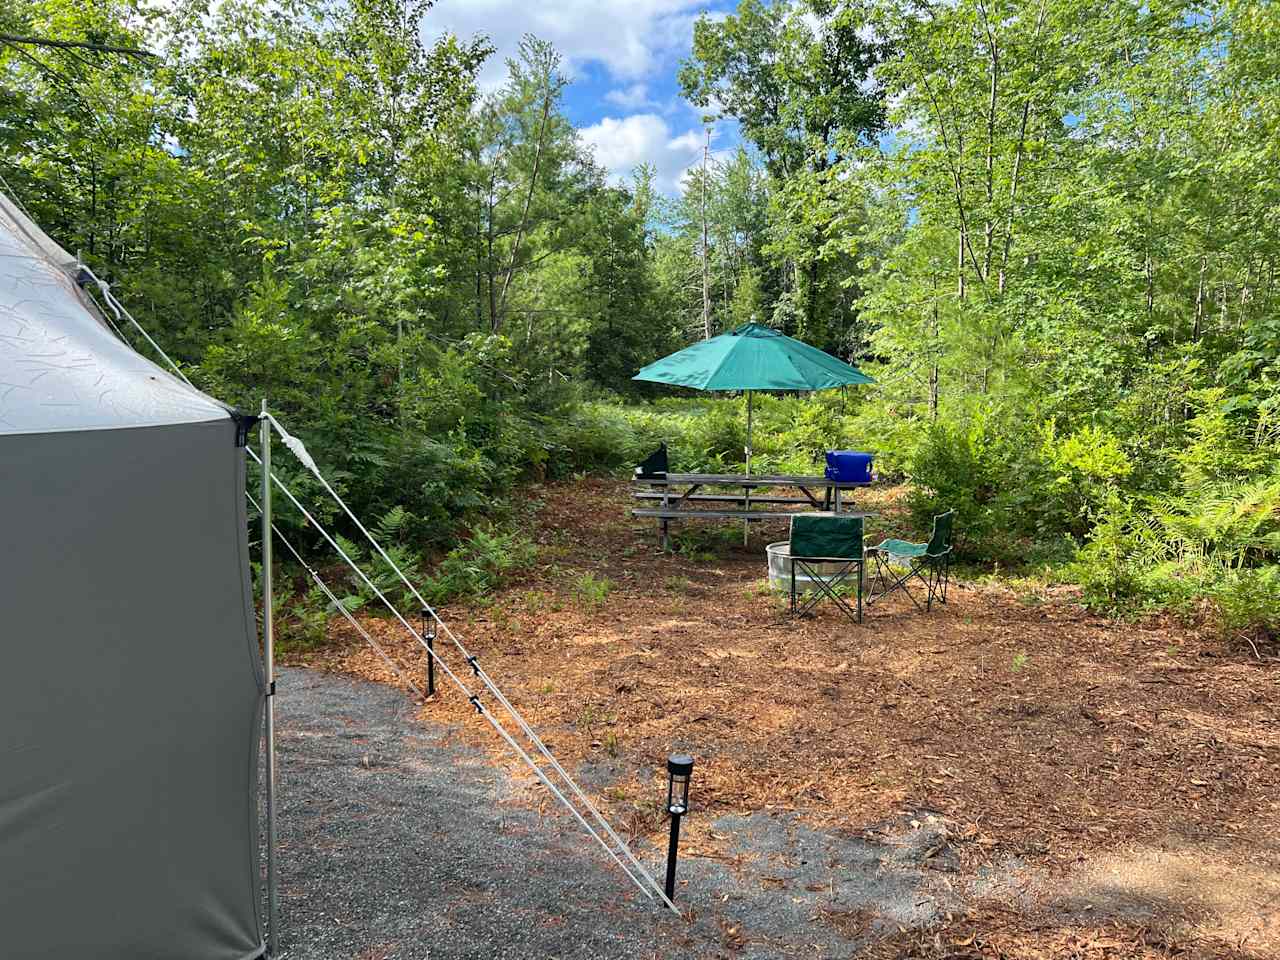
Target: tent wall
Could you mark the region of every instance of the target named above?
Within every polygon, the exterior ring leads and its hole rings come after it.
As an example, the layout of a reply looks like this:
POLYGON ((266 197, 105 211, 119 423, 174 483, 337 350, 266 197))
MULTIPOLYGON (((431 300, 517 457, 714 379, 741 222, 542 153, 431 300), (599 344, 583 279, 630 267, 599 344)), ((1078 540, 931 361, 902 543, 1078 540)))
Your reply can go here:
POLYGON ((256 783, 264 691, 249 581, 244 503, 244 451, 235 446, 236 424, 230 419, 170 426, 0 436, 0 508, 4 543, 0 564, 0 955, 8 959, 246 960, 262 953, 256 783))

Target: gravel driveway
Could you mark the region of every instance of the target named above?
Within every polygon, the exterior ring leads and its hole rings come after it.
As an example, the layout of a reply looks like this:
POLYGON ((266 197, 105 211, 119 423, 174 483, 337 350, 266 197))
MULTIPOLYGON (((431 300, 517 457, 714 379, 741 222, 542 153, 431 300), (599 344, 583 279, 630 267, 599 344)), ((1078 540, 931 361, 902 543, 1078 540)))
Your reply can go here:
MULTIPOLYGON (((570 817, 547 807, 544 815, 513 802, 509 778, 444 728, 417 722, 414 701, 393 688, 298 668, 281 670, 277 697, 282 951, 296 960, 522 960, 704 958, 852 957, 871 930, 862 916, 905 925, 925 923, 945 907, 921 861, 930 832, 918 829, 910 842, 876 843, 818 833, 785 816, 723 817, 714 828, 733 837, 731 852, 750 854, 734 871, 715 859, 683 858, 679 904, 692 910, 693 920, 677 918, 645 898, 570 817)), ((660 856, 651 850, 645 855, 658 875, 660 856)))

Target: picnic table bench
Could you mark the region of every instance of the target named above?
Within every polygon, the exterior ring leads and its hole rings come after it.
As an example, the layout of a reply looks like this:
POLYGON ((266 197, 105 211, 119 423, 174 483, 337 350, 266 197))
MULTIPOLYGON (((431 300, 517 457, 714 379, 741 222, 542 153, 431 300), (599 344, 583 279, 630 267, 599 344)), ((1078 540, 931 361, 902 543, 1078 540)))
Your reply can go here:
POLYGON ((691 518, 761 520, 792 517, 796 510, 762 509, 755 505, 774 507, 805 507, 821 512, 868 516, 843 509, 842 493, 871 485, 867 482, 834 481, 824 476, 771 474, 759 475, 733 474, 637 474, 633 481, 637 486, 651 489, 634 491, 632 496, 643 504, 661 503, 656 507, 641 506, 632 510, 632 516, 660 519, 663 548, 670 546, 669 525, 671 520, 691 518), (797 489, 802 496, 754 495, 755 489, 786 487, 797 489), (698 493, 706 487, 738 487, 741 492, 698 493), (703 509, 707 506, 722 508, 718 509, 703 509))

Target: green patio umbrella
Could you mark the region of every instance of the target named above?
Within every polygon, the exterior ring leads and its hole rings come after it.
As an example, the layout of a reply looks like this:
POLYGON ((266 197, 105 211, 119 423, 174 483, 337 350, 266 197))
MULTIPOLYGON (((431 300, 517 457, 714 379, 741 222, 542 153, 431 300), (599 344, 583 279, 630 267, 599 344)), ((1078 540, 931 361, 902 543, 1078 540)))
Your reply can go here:
POLYGON ((634 380, 673 384, 701 390, 746 390, 748 399, 746 470, 748 477, 751 469, 752 393, 757 390, 815 391, 849 384, 869 384, 875 381, 854 367, 810 345, 786 336, 759 323, 748 323, 729 332, 700 342, 647 365, 634 376, 634 380))

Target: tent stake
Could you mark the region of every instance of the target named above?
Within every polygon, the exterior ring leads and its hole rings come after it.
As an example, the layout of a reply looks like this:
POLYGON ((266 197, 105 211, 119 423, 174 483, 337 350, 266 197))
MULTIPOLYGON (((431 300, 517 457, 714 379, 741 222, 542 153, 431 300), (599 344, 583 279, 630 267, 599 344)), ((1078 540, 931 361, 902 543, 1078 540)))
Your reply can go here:
POLYGON ((275 794, 276 782, 274 700, 275 687, 273 646, 274 642, 272 568, 271 428, 266 398, 262 402, 260 426, 262 481, 262 572, 265 674, 267 685, 265 722, 266 748, 267 860, 268 910, 268 957, 278 957, 278 880, 276 866, 276 813, 275 794))

